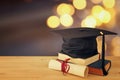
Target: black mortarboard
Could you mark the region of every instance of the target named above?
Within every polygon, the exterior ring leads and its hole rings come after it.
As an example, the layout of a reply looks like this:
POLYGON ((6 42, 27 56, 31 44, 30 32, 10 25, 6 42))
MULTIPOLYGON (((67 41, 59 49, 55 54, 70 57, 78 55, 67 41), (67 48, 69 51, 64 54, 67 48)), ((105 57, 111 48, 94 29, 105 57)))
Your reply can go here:
POLYGON ((64 44, 63 42, 61 53, 66 54, 74 58, 87 58, 92 56, 98 54, 97 48, 97 44, 96 37, 98 36, 102 36, 102 67, 104 75, 107 75, 107 73, 104 68, 104 62, 105 58, 104 60, 105 53, 104 55, 105 50, 104 47, 105 49, 104 45, 105 39, 105 35, 116 35, 116 33, 100 29, 94 28, 71 28, 67 29, 55 30, 53 31, 61 35, 63 38, 64 44))
POLYGON ((112 35, 116 34, 116 33, 100 29, 92 28, 68 28, 70 29, 55 30, 53 31, 61 35, 63 38, 64 43, 63 43, 61 52, 75 58, 87 58, 93 56, 93 55, 98 54, 97 49, 97 43, 96 38, 97 36, 106 35, 112 35))

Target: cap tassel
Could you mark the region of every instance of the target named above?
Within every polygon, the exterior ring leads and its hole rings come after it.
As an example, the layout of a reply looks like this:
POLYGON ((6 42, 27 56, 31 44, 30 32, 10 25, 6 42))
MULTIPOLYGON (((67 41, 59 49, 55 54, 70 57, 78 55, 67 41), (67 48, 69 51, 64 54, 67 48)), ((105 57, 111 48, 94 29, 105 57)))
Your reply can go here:
POLYGON ((105 36, 102 32, 102 67, 103 75, 107 75, 108 73, 105 69, 105 36))

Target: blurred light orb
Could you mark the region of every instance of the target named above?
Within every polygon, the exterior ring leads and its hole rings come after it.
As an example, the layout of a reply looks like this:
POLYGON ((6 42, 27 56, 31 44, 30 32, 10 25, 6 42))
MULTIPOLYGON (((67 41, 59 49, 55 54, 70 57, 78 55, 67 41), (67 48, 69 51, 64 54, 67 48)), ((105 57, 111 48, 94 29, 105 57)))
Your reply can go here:
POLYGON ((96 21, 96 26, 101 26, 103 22, 100 20, 99 21, 99 17, 100 13, 105 9, 102 7, 103 6, 97 5, 93 7, 92 10, 92 15, 95 17, 96 21))
POLYGON ((111 42, 112 46, 119 46, 120 48, 120 37, 116 36, 118 37, 114 37, 112 40, 112 44, 111 42))
POLYGON ((108 23, 111 19, 111 15, 108 11, 104 10, 100 12, 98 16, 99 20, 104 23, 108 23))
POLYGON ((102 23, 99 19, 95 18, 96 20, 96 26, 98 26, 98 27, 102 25, 102 23))
POLYGON ((116 36, 118 37, 113 38, 111 44, 113 48, 112 49, 111 55, 112 54, 114 56, 120 56, 120 37, 116 36))
POLYGON ((57 9, 57 13, 58 15, 62 15, 66 14, 73 15, 75 12, 75 10, 73 6, 69 4, 64 3, 60 3, 62 4, 58 5, 57 9))
POLYGON ((87 16, 81 23, 81 27, 86 27, 95 28, 96 26, 96 19, 92 16, 87 16))
POLYGON ((120 56, 120 47, 114 47, 112 50, 111 54, 113 55, 111 56, 120 56))
POLYGON ((47 23, 48 27, 53 28, 57 28, 60 24, 60 19, 56 16, 51 16, 47 19, 47 23))
POLYGON ((81 10, 85 8, 86 8, 87 3, 86 0, 73 0, 73 4, 76 9, 81 10))
POLYGON ((103 0, 103 3, 104 7, 109 8, 113 8, 115 5, 115 0, 103 0))
POLYGON ((104 0, 91 0, 91 2, 95 3, 93 4, 98 4, 102 2, 104 0))
POLYGON ((92 10, 92 15, 97 18, 98 18, 98 16, 101 12, 102 11, 105 9, 101 6, 99 5, 97 5, 93 7, 92 10))
POLYGON ((116 25, 116 12, 114 8, 110 8, 106 10, 109 11, 110 15, 111 13, 111 19, 109 23, 107 25, 109 26, 105 26, 110 29, 111 29, 115 27, 114 25, 116 25))
POLYGON ((73 19, 72 16, 68 15, 70 14, 65 14, 61 16, 60 17, 60 21, 62 25, 66 27, 70 27, 73 23, 73 19))
POLYGON ((92 10, 92 15, 96 18, 100 20, 98 21, 101 21, 103 23, 108 23, 111 19, 111 14, 102 7, 98 5, 97 5, 93 7, 92 10))
POLYGON ((112 17, 115 17, 116 13, 116 10, 113 8, 108 9, 106 10, 110 12, 108 13, 110 13, 112 17))

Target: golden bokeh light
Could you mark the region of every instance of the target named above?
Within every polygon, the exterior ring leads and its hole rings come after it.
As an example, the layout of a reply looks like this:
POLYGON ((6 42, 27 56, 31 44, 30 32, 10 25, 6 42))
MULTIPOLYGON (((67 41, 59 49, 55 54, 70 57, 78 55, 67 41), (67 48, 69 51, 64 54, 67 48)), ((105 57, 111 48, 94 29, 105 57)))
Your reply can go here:
POLYGON ((104 7, 109 8, 113 8, 115 5, 115 0, 103 0, 103 3, 104 7))
POLYGON ((120 47, 115 47, 112 51, 112 53, 111 51, 112 56, 120 56, 120 47))
POLYGON ((118 37, 113 38, 111 44, 113 48, 112 49, 111 55, 112 54, 114 56, 120 56, 120 37, 116 36, 118 37))
POLYGON ((101 22, 106 23, 108 23, 111 19, 111 15, 108 11, 104 10, 100 12, 98 16, 98 18, 101 22))
POLYGON ((92 11, 92 15, 97 18, 98 16, 101 12, 102 11, 105 9, 101 6, 99 5, 95 5, 97 6, 93 6, 92 11))
POLYGON ((73 23, 73 19, 72 16, 68 15, 69 14, 65 14, 61 16, 60 17, 60 21, 62 25, 66 27, 70 27, 73 23))
POLYGON ((96 20, 96 26, 98 27, 102 25, 102 23, 99 19, 95 18, 96 20))
POLYGON ((97 4, 102 2, 104 0, 90 0, 95 4, 97 4))
POLYGON ((66 14, 73 15, 75 11, 74 7, 72 5, 64 3, 60 3, 62 4, 58 5, 57 9, 57 13, 58 15, 62 15, 66 14))
POLYGON ((99 19, 99 17, 100 13, 105 9, 101 6, 99 5, 97 5, 93 7, 91 13, 92 11, 92 15, 95 17, 96 21, 96 26, 101 26, 103 22, 99 19))
POLYGON ((81 23, 81 27, 86 27, 95 28, 97 23, 96 24, 96 19, 92 16, 87 16, 81 23))
POLYGON ((75 8, 81 10, 85 8, 87 4, 86 0, 73 0, 73 4, 75 8))
POLYGON ((106 10, 109 11, 110 15, 111 13, 111 21, 110 19, 109 23, 107 23, 106 27, 110 29, 114 28, 115 26, 113 25, 116 25, 116 12, 114 8, 110 8, 106 10))
POLYGON ((111 19, 111 14, 106 10, 102 7, 98 5, 97 5, 93 7, 92 10, 92 14, 97 20, 98 18, 97 22, 99 22, 101 24, 100 22, 104 23, 108 23, 111 19))
POLYGON ((48 27, 52 28, 56 28, 60 25, 60 21, 58 17, 56 16, 51 16, 47 19, 47 23, 48 27))
POLYGON ((106 10, 109 11, 111 15, 111 17, 115 17, 116 13, 115 9, 113 8, 108 9, 106 10))
POLYGON ((88 8, 87 5, 88 1, 86 0, 68 0, 68 4, 67 2, 65 3, 61 3, 59 4, 54 8, 55 12, 60 18, 53 16, 56 18, 51 17, 53 18, 49 17, 47 21, 47 25, 51 28, 56 28, 61 24, 65 27, 70 27, 73 23, 74 22, 73 17, 76 21, 77 18, 76 17, 77 14, 78 15, 80 14, 78 13, 83 13, 81 14, 80 15, 83 16, 79 18, 81 19, 78 20, 80 20, 87 15, 87 17, 81 21, 81 27, 91 27, 89 28, 104 27, 101 25, 105 25, 105 28, 107 28, 111 29, 115 27, 114 25, 116 25, 116 12, 114 8, 112 7, 114 7, 116 2, 114 1, 116 0, 89 0, 94 4, 90 5, 92 7, 88 8), (85 14, 80 11, 81 10, 83 10, 84 8, 85 14), (75 10, 77 10, 78 8, 78 11, 76 11, 76 15, 75 15, 73 14, 75 14, 75 10))
POLYGON ((115 47, 115 46, 119 46, 120 48, 120 37, 116 36, 118 37, 114 37, 112 40, 112 41, 111 45, 115 47))

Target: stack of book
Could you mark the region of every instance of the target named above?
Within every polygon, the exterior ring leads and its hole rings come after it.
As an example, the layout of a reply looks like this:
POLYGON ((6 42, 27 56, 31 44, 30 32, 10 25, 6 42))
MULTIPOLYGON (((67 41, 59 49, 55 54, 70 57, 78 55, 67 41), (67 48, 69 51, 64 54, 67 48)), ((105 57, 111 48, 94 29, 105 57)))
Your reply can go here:
POLYGON ((63 38, 62 50, 58 54, 58 59, 56 60, 50 60, 49 64, 49 68, 52 69, 59 70, 63 72, 64 73, 69 73, 83 77, 85 77, 89 74, 103 75, 107 75, 109 70, 111 66, 111 61, 105 59, 105 35, 116 35, 116 33, 100 29, 94 28, 71 28, 67 29, 57 30, 53 31, 61 35, 63 38), (96 39, 98 36, 102 36, 102 42, 101 59, 100 56, 97 49, 97 43, 96 39))
MULTIPOLYGON (((65 70, 64 73, 68 73, 83 77, 87 77, 89 73, 90 74, 103 75, 102 66, 101 68, 102 64, 101 65, 102 61, 103 60, 99 59, 100 55, 98 54, 95 55, 91 57, 85 58, 87 59, 79 58, 73 58, 67 55, 62 53, 58 53, 58 55, 57 60, 50 60, 48 67, 51 69, 58 70, 63 72, 62 69, 64 67, 66 68, 66 72, 65 70), (66 59, 70 59, 66 62, 67 66, 63 66, 62 63, 64 63, 66 59)), ((109 70, 111 63, 111 61, 109 60, 105 60, 105 69, 106 71, 109 70)))

